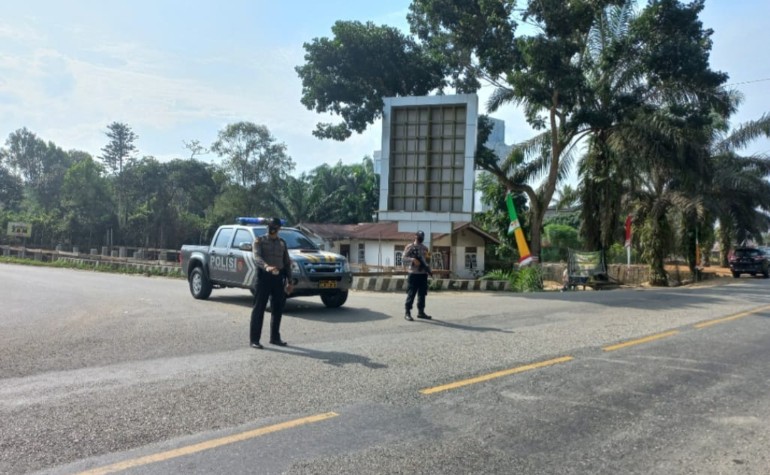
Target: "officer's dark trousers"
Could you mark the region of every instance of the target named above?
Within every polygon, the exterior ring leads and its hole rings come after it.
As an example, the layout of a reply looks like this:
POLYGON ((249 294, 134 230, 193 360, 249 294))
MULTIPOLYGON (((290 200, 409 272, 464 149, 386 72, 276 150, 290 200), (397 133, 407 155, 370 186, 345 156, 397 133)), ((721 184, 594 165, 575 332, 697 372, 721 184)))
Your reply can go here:
POLYGON ((255 301, 251 316, 250 335, 250 342, 255 343, 260 342, 264 316, 269 297, 271 301, 271 310, 270 341, 276 341, 281 340, 280 333, 280 326, 283 308, 285 303, 284 282, 284 278, 282 274, 276 275, 259 270, 255 301))
POLYGON ((406 311, 411 311, 416 294, 417 298, 417 309, 420 314, 424 313, 426 297, 428 289, 428 274, 409 274, 408 277, 407 298, 405 304, 406 311))

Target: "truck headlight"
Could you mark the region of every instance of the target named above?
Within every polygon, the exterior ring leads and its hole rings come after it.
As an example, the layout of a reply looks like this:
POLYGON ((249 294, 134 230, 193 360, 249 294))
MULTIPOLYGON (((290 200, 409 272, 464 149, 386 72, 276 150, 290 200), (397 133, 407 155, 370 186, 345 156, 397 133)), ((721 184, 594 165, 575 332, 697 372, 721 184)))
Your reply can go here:
POLYGON ((344 259, 343 261, 343 265, 342 267, 343 273, 350 273, 351 271, 351 269, 349 263, 347 259, 344 259))
POLYGON ((292 274, 301 274, 301 270, 300 267, 296 261, 292 260, 291 262, 291 266, 292 274))

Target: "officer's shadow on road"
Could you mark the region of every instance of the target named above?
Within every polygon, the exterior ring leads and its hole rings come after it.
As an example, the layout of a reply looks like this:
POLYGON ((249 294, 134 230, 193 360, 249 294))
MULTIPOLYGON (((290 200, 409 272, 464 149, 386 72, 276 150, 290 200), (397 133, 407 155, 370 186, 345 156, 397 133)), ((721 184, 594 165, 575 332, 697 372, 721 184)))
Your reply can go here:
MULTIPOLYGON (((389 319, 391 315, 363 308, 354 308, 348 307, 328 308, 319 301, 315 302, 313 297, 301 297, 297 298, 291 298, 286 301, 283 313, 284 317, 298 318, 329 323, 344 323, 365 322, 389 319)), ((253 307, 253 297, 247 295, 224 295, 211 298, 211 301, 217 301, 247 307, 253 307)), ((270 319, 270 305, 267 306, 265 318, 270 319)))
POLYGON ((285 316, 327 323, 342 323, 365 322, 388 319, 392 317, 384 313, 370 310, 371 309, 342 307, 336 308, 327 308, 322 304, 309 303, 297 301, 295 302, 287 301, 283 314, 285 316))
POLYGON ((419 320, 423 323, 434 325, 454 329, 468 331, 485 332, 515 333, 511 330, 507 330, 493 327, 487 327, 471 325, 465 325, 454 323, 452 323, 440 320, 433 319, 431 320, 419 320))
POLYGON ((290 345, 280 349, 266 347, 267 350, 274 351, 286 354, 311 358, 320 360, 324 363, 337 367, 358 364, 370 369, 378 369, 387 368, 387 365, 374 362, 369 358, 364 356, 349 353, 334 351, 324 351, 290 345))

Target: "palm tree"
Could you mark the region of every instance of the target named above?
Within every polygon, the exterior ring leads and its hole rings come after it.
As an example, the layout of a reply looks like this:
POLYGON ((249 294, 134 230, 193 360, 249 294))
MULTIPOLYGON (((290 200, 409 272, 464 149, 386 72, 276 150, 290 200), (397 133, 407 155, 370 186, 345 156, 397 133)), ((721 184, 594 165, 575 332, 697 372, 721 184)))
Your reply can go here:
POLYGON ((757 154, 749 156, 742 156, 737 152, 754 140, 761 137, 770 137, 770 114, 764 114, 759 120, 746 122, 730 132, 724 122, 720 128, 715 129, 710 150, 713 169, 710 175, 710 182, 703 200, 719 222, 719 237, 722 253, 720 259, 723 266, 727 266, 727 255, 734 242, 740 243, 748 239, 762 241, 762 235, 770 226, 770 184, 767 180, 770 175, 770 156, 766 154, 757 154))
POLYGON ((590 32, 582 60, 587 83, 594 93, 588 97, 587 107, 596 117, 589 135, 586 153, 578 162, 578 173, 581 178, 579 191, 583 205, 581 234, 590 249, 606 249, 614 242, 618 232, 619 217, 623 213, 621 197, 626 193, 628 167, 622 166, 620 157, 608 143, 613 135, 625 126, 628 111, 638 107, 642 101, 640 84, 643 77, 632 56, 620 61, 610 61, 628 40, 630 26, 635 17, 635 2, 631 1, 619 6, 607 8, 599 14, 590 32))
POLYGON ((577 189, 568 184, 565 184, 556 190, 553 207, 554 205, 557 210, 565 210, 579 207, 581 202, 580 194, 577 189))
POLYGON ((625 200, 633 211, 635 223, 640 230, 639 234, 642 250, 642 258, 651 265, 650 284, 663 286, 668 285, 668 276, 665 270, 665 259, 674 249, 674 233, 676 216, 704 216, 702 196, 693 192, 704 179, 709 157, 704 146, 708 143, 706 135, 707 127, 692 127, 664 108, 649 114, 642 114, 633 122, 633 126, 614 136, 611 144, 615 149, 628 151, 624 162, 635 178, 630 184, 625 200))
POLYGON ((299 178, 291 176, 287 176, 280 188, 280 193, 276 195, 270 195, 272 202, 271 204, 278 210, 278 214, 292 224, 296 224, 309 221, 314 212, 317 201, 313 199, 313 193, 306 174, 302 173, 299 178))
POLYGON ((371 221, 373 213, 379 208, 379 184, 371 158, 365 157, 361 164, 344 165, 340 162, 333 166, 326 164, 319 166, 307 174, 303 173, 299 178, 288 177, 279 195, 275 197, 272 204, 291 222, 311 222, 349 224, 371 221))

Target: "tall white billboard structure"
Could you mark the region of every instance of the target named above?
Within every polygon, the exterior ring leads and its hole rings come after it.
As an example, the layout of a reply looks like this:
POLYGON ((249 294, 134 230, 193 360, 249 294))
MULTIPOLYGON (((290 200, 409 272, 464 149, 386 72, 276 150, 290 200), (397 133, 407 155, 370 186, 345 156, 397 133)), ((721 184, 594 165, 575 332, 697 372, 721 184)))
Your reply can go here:
POLYGON ((450 233, 453 222, 470 221, 472 217, 474 196, 474 158, 476 147, 478 116, 478 97, 474 94, 464 95, 429 96, 384 98, 385 105, 383 113, 379 219, 399 222, 399 231, 410 232, 419 229, 425 231, 427 240, 431 233, 450 233))

